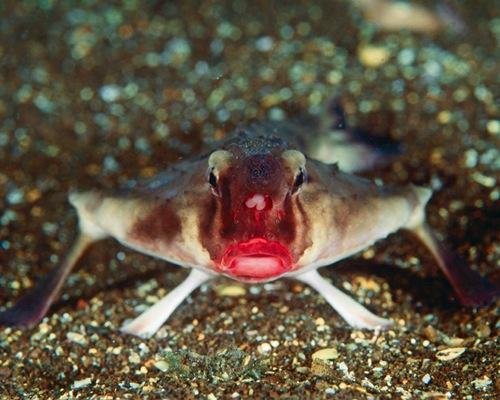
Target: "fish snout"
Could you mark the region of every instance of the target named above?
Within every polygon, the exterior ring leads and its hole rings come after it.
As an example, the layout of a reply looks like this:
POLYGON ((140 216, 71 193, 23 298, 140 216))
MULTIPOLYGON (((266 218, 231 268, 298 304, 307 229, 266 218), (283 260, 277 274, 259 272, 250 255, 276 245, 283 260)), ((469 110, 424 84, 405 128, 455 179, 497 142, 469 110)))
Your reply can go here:
POLYGON ((275 279, 293 268, 293 263, 292 256, 288 248, 279 242, 259 237, 231 244, 226 249, 220 261, 218 268, 221 272, 238 280, 251 282, 275 279))

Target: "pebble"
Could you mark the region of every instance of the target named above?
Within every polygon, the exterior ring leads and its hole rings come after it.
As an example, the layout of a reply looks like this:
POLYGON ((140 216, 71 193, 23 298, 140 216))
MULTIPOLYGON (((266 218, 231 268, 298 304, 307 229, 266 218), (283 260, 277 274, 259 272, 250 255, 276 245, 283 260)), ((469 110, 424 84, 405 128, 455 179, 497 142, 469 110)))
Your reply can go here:
POLYGON ((374 279, 365 277, 363 276, 358 276, 352 281, 357 284, 364 290, 372 291, 376 293, 378 293, 381 291, 381 287, 374 279))
POLYGON ((99 92, 102 99, 107 102, 113 102, 119 99, 119 98, 121 94, 121 89, 119 86, 115 85, 111 84, 113 85, 106 85, 100 88, 99 92))
POLYGON ((443 110, 438 113, 437 118, 438 122, 442 124, 446 124, 450 122, 452 117, 452 116, 451 112, 447 110, 443 110))
POLYGON ((261 354, 268 354, 270 351, 271 353, 272 347, 270 343, 264 342, 265 343, 261 343, 257 348, 257 351, 261 354))
POLYGON ((335 395, 337 392, 338 391, 334 388, 330 387, 325 389, 325 394, 328 395, 335 395))
POLYGON ((378 67, 384 64, 388 61, 390 57, 390 53, 388 49, 384 47, 380 46, 370 45, 363 45, 358 50, 358 59, 364 66, 374 68, 378 67))
POLYGON ((443 339, 446 345, 450 347, 456 348, 458 347, 462 347, 464 346, 460 346, 465 342, 465 339, 457 337, 451 337, 445 336, 443 339))
POLYGON ((166 372, 169 368, 169 363, 163 360, 159 360, 153 364, 154 366, 154 367, 163 372, 166 372))
POLYGON ((427 385, 428 384, 429 384, 431 380, 431 376, 429 374, 425 374, 422 379, 422 382, 427 385))
POLYGON ((22 203, 24 200, 24 192, 20 189, 14 188, 16 189, 11 190, 7 195, 7 200, 10 204, 14 205, 22 203))
POLYGON ((344 362, 341 362, 337 363, 337 369, 343 373, 345 379, 349 380, 350 381, 354 381, 355 379, 354 373, 351 371, 349 371, 347 364, 344 362))
POLYGON ((424 328, 423 332, 427 339, 431 342, 435 342, 437 339, 438 334, 435 328, 430 325, 429 325, 424 328))
POLYGON ((482 390, 486 388, 488 386, 492 384, 492 380, 489 377, 485 376, 483 378, 479 378, 472 381, 471 384, 476 388, 474 389, 482 390))
POLYGON ((150 351, 149 347, 144 343, 140 343, 138 346, 138 347, 140 351, 140 355, 143 356, 149 353, 150 351))
POLYGON ((478 183, 486 187, 493 188, 496 184, 496 179, 493 177, 485 175, 477 171, 476 171, 471 174, 471 178, 478 183))
POLYGON ((87 338, 83 335, 79 333, 75 332, 68 332, 66 336, 68 340, 69 340, 80 345, 85 346, 89 343, 88 342, 87 338))
POLYGON ((491 334, 491 328, 486 324, 482 324, 475 330, 476 336, 480 338, 485 338, 490 336, 491 334))
POLYGON ((244 296, 246 293, 246 288, 240 285, 224 285, 222 286, 218 286, 216 290, 216 291, 219 296, 226 297, 237 297, 244 296))
POLYGON ((131 352, 131 353, 128 358, 128 361, 133 364, 137 364, 140 363, 141 359, 139 355, 140 354, 134 353, 136 352, 131 352))
POLYGON ((255 45, 257 49, 258 50, 262 52, 266 52, 271 50, 273 46, 274 43, 272 38, 268 36, 264 36, 256 40, 255 45))
POLYGON ((488 121, 486 126, 489 133, 493 135, 499 135, 500 133, 500 120, 492 120, 488 121))
POLYGON ((466 347, 452 347, 454 348, 449 348, 441 350, 436 353, 436 358, 442 361, 447 361, 452 360, 459 357, 466 351, 466 347))
POLYGON ((289 311, 289 307, 285 305, 281 307, 280 306, 279 312, 282 314, 284 314, 288 312, 289 311))
POLYGON ((473 168, 476 167, 478 160, 478 152, 474 149, 470 149, 465 152, 465 166, 469 168, 473 168))
POLYGON ((312 356, 312 360, 320 360, 324 361, 331 360, 338 358, 338 352, 336 348, 324 348, 313 353, 312 356))
POLYGON ((90 385, 92 382, 91 378, 83 378, 85 379, 78 380, 73 382, 72 388, 75 389, 79 389, 84 388, 90 385))

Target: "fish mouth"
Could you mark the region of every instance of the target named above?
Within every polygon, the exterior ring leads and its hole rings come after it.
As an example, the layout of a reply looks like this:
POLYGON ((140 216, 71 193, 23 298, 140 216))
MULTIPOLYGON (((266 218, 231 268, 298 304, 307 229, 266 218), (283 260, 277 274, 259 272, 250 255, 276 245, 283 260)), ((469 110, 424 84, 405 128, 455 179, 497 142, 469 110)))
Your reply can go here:
POLYGON ((220 268, 222 272, 236 279, 244 281, 264 281, 279 277, 288 271, 292 269, 292 258, 288 249, 283 245, 276 241, 271 241, 261 238, 253 238, 252 240, 229 245, 221 259, 220 268))

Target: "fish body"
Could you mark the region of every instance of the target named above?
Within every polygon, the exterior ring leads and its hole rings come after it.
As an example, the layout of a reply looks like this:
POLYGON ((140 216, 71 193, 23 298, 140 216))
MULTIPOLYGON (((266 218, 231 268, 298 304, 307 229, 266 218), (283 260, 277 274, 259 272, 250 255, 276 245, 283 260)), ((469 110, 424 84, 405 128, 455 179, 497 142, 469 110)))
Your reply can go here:
POLYGON ((347 128, 341 108, 335 106, 327 118, 315 121, 311 119, 283 122, 266 122, 239 128, 225 140, 216 144, 201 155, 174 165, 154 178, 120 191, 88 191, 70 193, 69 200, 78 212, 80 236, 66 260, 44 279, 32 293, 25 296, 12 308, 0 313, 0 324, 17 325, 34 325, 45 315, 68 274, 89 243, 111 236, 129 248, 193 270, 187 279, 150 309, 122 328, 124 332, 146 337, 152 335, 188 295, 201 284, 219 275, 245 282, 265 282, 288 276, 303 281, 315 288, 351 325, 362 328, 377 329, 389 326, 391 321, 376 316, 330 284, 316 272, 317 268, 329 265, 360 251, 401 228, 413 231, 431 251, 462 302, 469 305, 489 303, 499 291, 438 243, 425 222, 425 206, 431 195, 430 189, 411 185, 400 187, 381 186, 351 173, 374 166, 398 151, 393 143, 379 143, 347 128))
POLYGON ((91 231, 104 236, 112 236, 128 246, 176 264, 228 276, 241 281, 268 281, 284 276, 297 274, 306 268, 327 265, 371 244, 376 240, 404 225, 411 215, 424 206, 430 195, 430 190, 413 186, 393 189, 378 186, 368 180, 341 171, 336 164, 326 164, 307 157, 304 134, 306 127, 299 124, 283 123, 262 123, 239 129, 232 135, 199 158, 182 162, 147 182, 139 184, 127 193, 106 194, 100 191, 94 191, 70 194, 70 202, 78 209, 83 231, 91 231))

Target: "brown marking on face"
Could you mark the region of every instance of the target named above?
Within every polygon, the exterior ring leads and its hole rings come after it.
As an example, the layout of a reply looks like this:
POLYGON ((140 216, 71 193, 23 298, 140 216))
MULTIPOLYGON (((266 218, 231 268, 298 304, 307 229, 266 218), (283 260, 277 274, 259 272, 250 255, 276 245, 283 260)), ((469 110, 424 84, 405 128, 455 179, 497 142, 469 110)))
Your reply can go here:
POLYGON ((157 206, 144 217, 139 219, 133 226, 130 235, 131 238, 139 241, 145 243, 161 241, 167 243, 172 241, 175 237, 181 233, 181 222, 178 216, 172 208, 172 206, 169 201, 165 201, 157 206))
POLYGON ((306 209, 307 205, 304 204, 300 196, 297 196, 291 200, 293 200, 295 207, 295 211, 293 214, 295 219, 294 224, 294 247, 292 251, 297 261, 303 255, 307 248, 309 248, 312 244, 310 235, 312 227, 306 209))
POLYGON ((283 211, 280 216, 279 223, 277 224, 278 230, 278 237, 286 243, 290 244, 294 241, 297 231, 297 217, 295 214, 291 196, 289 194, 285 199, 283 211))
POLYGON ((215 204, 215 210, 216 210, 218 219, 217 224, 213 224, 213 228, 219 229, 218 233, 222 239, 230 239, 236 234, 236 225, 240 223, 239 216, 234 211, 233 203, 234 199, 230 191, 230 186, 229 182, 231 178, 231 174, 225 174, 220 177, 220 196, 216 200, 218 204, 215 204))
POLYGON ((212 248, 213 246, 212 240, 215 232, 217 229, 217 222, 219 215, 217 210, 218 206, 216 197, 213 196, 203 203, 199 209, 199 213, 198 218, 200 222, 199 225, 199 236, 204 247, 208 249, 212 248))
POLYGON ((272 144, 267 138, 259 138, 230 145, 223 150, 231 155, 221 160, 225 153, 215 152, 211 155, 212 163, 208 166, 216 178, 216 182, 211 183, 212 189, 211 199, 199 202, 198 214, 199 222, 199 235, 202 245, 208 252, 216 265, 220 262, 227 249, 238 244, 261 238, 270 241, 276 241, 288 249, 295 263, 310 245, 308 216, 305 209, 307 205, 301 204, 294 186, 298 172, 305 162, 303 155, 289 151, 284 155, 284 144, 280 141, 272 144), (262 196, 266 204, 265 208, 249 207, 246 202, 256 195, 262 196))

